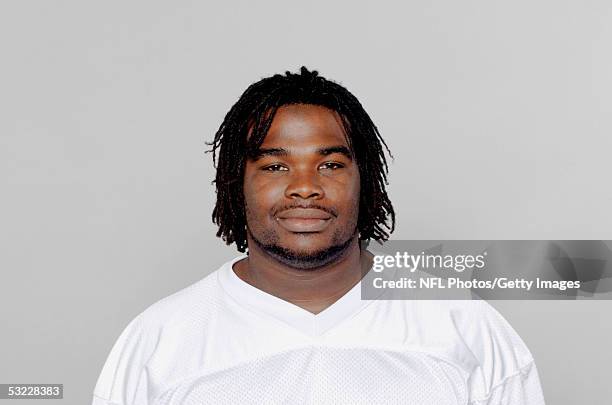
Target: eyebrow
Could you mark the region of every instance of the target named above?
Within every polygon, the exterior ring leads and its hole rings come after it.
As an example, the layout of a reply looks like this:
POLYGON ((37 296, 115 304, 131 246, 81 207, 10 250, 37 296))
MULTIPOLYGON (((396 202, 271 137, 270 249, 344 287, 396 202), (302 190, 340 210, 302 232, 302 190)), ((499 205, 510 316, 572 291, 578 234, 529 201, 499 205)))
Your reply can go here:
MULTIPOLYGON (((255 161, 267 156, 287 156, 290 154, 288 150, 283 148, 258 148, 255 152, 249 155, 249 158, 255 161)), ((346 146, 340 145, 336 145, 338 146, 325 147, 317 149, 317 153, 320 155, 325 156, 337 153, 341 154, 348 158, 348 159, 353 160, 353 156, 350 150, 346 146)))
POLYGON ((347 146, 339 145, 335 146, 323 148, 318 149, 318 153, 325 156, 337 153, 344 155, 346 157, 351 160, 353 159, 353 155, 347 146))
POLYGON ((249 158, 255 161, 267 156, 285 156, 289 155, 287 150, 283 148, 257 148, 253 153, 249 154, 249 158))

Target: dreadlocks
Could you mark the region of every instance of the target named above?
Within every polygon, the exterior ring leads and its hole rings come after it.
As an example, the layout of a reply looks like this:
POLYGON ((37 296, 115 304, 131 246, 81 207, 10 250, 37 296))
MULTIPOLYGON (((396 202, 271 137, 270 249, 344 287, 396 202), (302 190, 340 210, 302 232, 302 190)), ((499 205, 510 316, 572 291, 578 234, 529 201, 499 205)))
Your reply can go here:
POLYGON ((213 222, 219 226, 217 236, 222 238, 228 245, 235 242, 239 251, 244 252, 247 247, 247 237, 243 187, 243 180, 246 158, 255 155, 263 142, 278 108, 292 104, 309 104, 322 106, 338 113, 341 118, 349 147, 355 158, 360 174, 361 188, 358 221, 360 240, 386 241, 395 226, 395 213, 386 191, 388 167, 385 155, 385 150, 393 157, 378 130, 356 97, 339 84, 319 76, 317 71, 311 71, 302 66, 299 74, 287 71, 284 75, 278 74, 261 80, 249 86, 225 117, 210 145, 214 164, 217 169, 215 181, 217 200, 212 215, 213 222), (390 216, 390 225, 386 220, 390 216))

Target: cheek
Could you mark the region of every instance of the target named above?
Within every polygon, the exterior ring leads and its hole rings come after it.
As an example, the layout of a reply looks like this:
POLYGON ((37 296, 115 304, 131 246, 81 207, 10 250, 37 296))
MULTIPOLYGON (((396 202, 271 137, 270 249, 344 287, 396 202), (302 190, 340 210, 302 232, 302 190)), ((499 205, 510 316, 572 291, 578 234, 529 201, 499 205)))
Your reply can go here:
POLYGON ((360 178, 358 172, 357 175, 350 176, 340 181, 329 183, 326 193, 327 197, 336 202, 336 205, 344 210, 346 214, 353 214, 357 215, 360 201, 360 178))
POLYGON ((350 202, 350 209, 349 207, 350 213, 354 218, 355 225, 357 222, 359 213, 360 197, 361 190, 360 177, 358 171, 356 177, 355 175, 352 182, 351 182, 349 194, 351 195, 350 202))
POLYGON ((350 195, 351 193, 352 198, 350 199, 351 207, 352 210, 355 216, 358 216, 360 200, 360 181, 358 176, 356 180, 352 185, 350 195))
POLYGON ((261 218, 269 214, 271 209, 274 207, 283 196, 283 191, 277 182, 264 182, 259 179, 249 175, 247 171, 243 186, 245 202, 247 209, 247 215, 261 218))

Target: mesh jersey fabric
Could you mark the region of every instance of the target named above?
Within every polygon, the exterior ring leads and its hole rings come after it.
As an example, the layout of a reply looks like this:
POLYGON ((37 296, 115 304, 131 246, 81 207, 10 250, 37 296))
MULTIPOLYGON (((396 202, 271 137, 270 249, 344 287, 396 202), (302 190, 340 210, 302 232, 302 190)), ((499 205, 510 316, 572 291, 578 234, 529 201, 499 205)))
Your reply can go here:
POLYGON ((200 281, 154 304, 129 323, 114 345, 105 363, 94 390, 93 405, 291 404, 542 405, 544 401, 534 360, 522 340, 500 314, 484 301, 433 301, 361 300, 359 283, 329 308, 316 315, 262 291, 244 282, 233 272, 232 265, 246 256, 239 256, 200 281))

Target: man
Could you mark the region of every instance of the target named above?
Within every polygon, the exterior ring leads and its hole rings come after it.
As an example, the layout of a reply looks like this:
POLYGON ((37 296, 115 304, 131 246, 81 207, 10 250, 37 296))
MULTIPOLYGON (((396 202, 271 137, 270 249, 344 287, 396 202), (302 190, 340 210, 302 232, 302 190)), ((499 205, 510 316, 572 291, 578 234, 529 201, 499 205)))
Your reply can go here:
POLYGON ((369 240, 385 241, 394 228, 395 214, 385 189, 387 169, 384 140, 357 99, 342 86, 303 68, 298 74, 275 75, 251 85, 227 114, 211 145, 217 168, 217 201, 212 218, 219 227, 218 236, 247 254, 236 258, 199 282, 151 306, 129 324, 112 349, 95 388, 93 404, 282 404, 544 404, 536 368, 527 347, 502 317, 483 301, 422 301, 360 300, 360 281, 371 265, 373 257, 365 248, 369 240))

